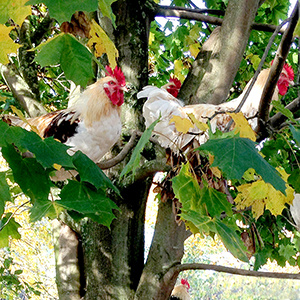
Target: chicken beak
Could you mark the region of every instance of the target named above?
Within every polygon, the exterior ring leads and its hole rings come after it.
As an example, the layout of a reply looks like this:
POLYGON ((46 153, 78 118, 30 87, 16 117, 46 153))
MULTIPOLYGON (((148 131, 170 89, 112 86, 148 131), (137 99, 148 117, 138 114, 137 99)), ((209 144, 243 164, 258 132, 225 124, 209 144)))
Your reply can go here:
POLYGON ((126 85, 124 87, 123 85, 120 89, 125 92, 128 92, 129 91, 126 85))

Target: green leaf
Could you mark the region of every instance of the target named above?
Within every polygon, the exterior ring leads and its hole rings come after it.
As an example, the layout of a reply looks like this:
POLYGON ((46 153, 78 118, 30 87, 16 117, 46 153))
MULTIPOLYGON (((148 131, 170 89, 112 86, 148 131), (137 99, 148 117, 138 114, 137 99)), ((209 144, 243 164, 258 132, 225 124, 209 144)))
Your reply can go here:
POLYGON ((281 245, 283 244, 279 245, 279 249, 278 253, 282 256, 287 260, 289 260, 292 256, 296 256, 297 252, 294 246, 292 245, 281 245))
POLYGON ((49 40, 45 43, 40 45, 37 49, 40 50, 36 56, 35 61, 39 63, 42 67, 46 66, 53 65, 60 63, 63 70, 67 78, 71 80, 78 85, 85 87, 88 81, 94 77, 92 66, 92 62, 93 56, 91 52, 83 45, 79 41, 69 34, 62 33, 56 37, 49 40))
POLYGON ((110 19, 115 27, 115 16, 112 11, 111 4, 118 0, 98 0, 99 2, 99 7, 101 11, 102 14, 110 19))
POLYGON ((31 0, 27 2, 26 1, 26 5, 33 5, 41 3, 43 3, 47 6, 49 10, 50 16, 54 18, 60 23, 71 20, 71 16, 77 11, 81 11, 92 12, 97 10, 98 6, 98 1, 96 0, 88 0, 90 1, 82 0, 75 0, 77 1, 71 0, 31 0))
POLYGON ((45 169, 37 162, 35 158, 22 158, 18 152, 16 151, 15 147, 11 145, 6 145, 8 146, 2 148, 2 153, 12 170, 15 181, 17 182, 25 194, 29 196, 32 200, 39 199, 47 199, 50 191, 50 187, 51 183, 49 178, 46 173, 45 169))
POLYGON ((181 218, 187 222, 186 224, 191 230, 195 235, 196 233, 194 227, 196 227, 199 233, 204 233, 208 234, 210 232, 216 232, 215 224, 213 221, 213 219, 208 216, 200 214, 200 213, 193 210, 188 210, 190 211, 182 212, 181 214, 181 218))
POLYGON ((119 196, 121 194, 117 188, 104 173, 93 161, 80 151, 77 151, 73 156, 73 161, 74 165, 79 173, 81 181, 85 181, 90 183, 94 185, 97 189, 101 189, 104 190, 107 188, 109 188, 116 192, 119 196))
POLYGON ((257 253, 255 253, 254 258, 255 256, 254 270, 256 271, 262 266, 266 264, 269 257, 270 258, 272 255, 272 249, 268 248, 263 248, 262 250, 257 253))
POLYGON ((42 219, 44 217, 49 217, 50 219, 54 219, 58 217, 59 213, 64 210, 60 205, 59 201, 41 200, 37 200, 34 204, 30 210, 30 220, 31 222, 35 222, 42 219))
POLYGON ((172 187, 176 198, 181 202, 183 211, 195 210, 202 215, 207 215, 205 208, 201 204, 199 200, 201 197, 201 191, 198 183, 196 179, 189 170, 190 166, 188 163, 182 165, 179 174, 172 179, 172 187))
POLYGON ((6 173, 4 172, 0 172, 0 217, 4 212, 5 202, 11 200, 10 192, 9 191, 9 187, 6 180, 6 173))
POLYGON ((138 142, 131 156, 130 160, 126 165, 122 171, 120 175, 120 180, 129 173, 132 172, 133 177, 135 176, 135 172, 136 170, 139 166, 141 155, 141 153, 144 148, 146 144, 149 140, 152 134, 152 132, 155 126, 159 121, 161 119, 157 119, 159 120, 154 121, 144 132, 138 142))
MULTIPOLYGON (((72 161, 72 156, 68 155, 67 150, 71 148, 57 141, 52 137, 47 138, 43 140, 39 135, 32 131, 27 131, 23 129, 25 132, 24 137, 17 141, 15 141, 15 145, 25 148, 31 152, 34 153, 37 160, 44 168, 48 168, 53 167, 54 164, 58 164, 64 167, 69 168, 74 168, 72 161)), ((14 127, 11 129, 15 129, 18 127, 14 127)))
POLYGON ((294 169, 288 178, 288 183, 292 186, 296 193, 300 193, 300 169, 295 169, 295 171, 294 169))
POLYGON ((182 204, 182 210, 185 211, 194 210, 203 215, 207 215, 207 211, 211 217, 219 217, 222 212, 226 212, 228 216, 232 216, 232 205, 228 202, 225 194, 219 192, 212 188, 210 188, 206 182, 203 182, 204 185, 201 189, 197 180, 189 170, 190 168, 189 163, 182 165, 180 171, 178 175, 172 179, 172 187, 176 196, 182 204))
POLYGON ((13 217, 11 217, 12 213, 8 213, 7 215, 0 220, 0 248, 7 247, 9 246, 9 237, 17 239, 20 239, 21 237, 20 233, 18 232, 18 228, 22 227, 20 225, 20 224, 15 221, 13 217))
POLYGON ((293 126, 294 125, 289 125, 291 131, 293 135, 294 140, 295 140, 299 147, 300 145, 300 129, 293 126))
POLYGON ((244 173, 250 168, 255 169, 265 182, 272 184, 274 188, 280 190, 284 195, 286 190, 285 181, 280 176, 276 169, 269 164, 263 158, 258 152, 255 147, 255 143, 249 139, 236 136, 232 138, 209 140, 198 149, 202 150, 206 150, 214 154, 215 157, 212 166, 217 166, 224 171, 229 179, 241 179, 244 173))
POLYGON ((293 113, 291 111, 284 107, 284 105, 278 100, 274 100, 273 99, 272 104, 276 110, 277 110, 293 122, 296 122, 293 116, 293 113))
POLYGON ((247 249, 246 248, 240 236, 236 231, 239 228, 234 224, 235 225, 229 224, 225 224, 223 219, 223 221, 216 219, 215 224, 216 230, 220 237, 225 247, 236 257, 241 260, 245 262, 249 262, 249 260, 246 254, 247 249))
POLYGON ((101 190, 96 191, 91 189, 84 183, 74 181, 70 181, 62 190, 60 194, 60 199, 59 204, 65 208, 70 210, 74 210, 87 216, 91 218, 99 223, 109 227, 112 221, 115 217, 112 211, 114 209, 118 209, 118 207, 112 200, 107 197, 105 193, 101 190))

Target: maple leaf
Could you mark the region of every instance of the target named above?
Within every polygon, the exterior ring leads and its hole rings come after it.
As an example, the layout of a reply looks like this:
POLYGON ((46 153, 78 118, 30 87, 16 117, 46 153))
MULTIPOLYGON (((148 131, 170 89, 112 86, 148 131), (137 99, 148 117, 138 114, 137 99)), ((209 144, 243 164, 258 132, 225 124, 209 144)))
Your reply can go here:
POLYGON ((171 124, 173 121, 175 124, 176 130, 185 134, 191 129, 194 127, 193 123, 188 119, 187 118, 183 118, 179 116, 174 115, 171 119, 169 123, 171 124))
POLYGON ((91 37, 87 44, 87 45, 90 49, 95 48, 95 53, 96 57, 100 57, 105 53, 106 53, 110 64, 113 69, 114 69, 117 64, 116 59, 117 61, 118 55, 118 51, 114 44, 104 31, 95 21, 96 20, 92 20, 90 33, 91 37))
POLYGON ((256 135, 255 133, 246 119, 242 112, 237 112, 239 113, 226 113, 231 116, 235 124, 235 128, 241 138, 248 138, 253 141, 256 141, 256 135))
POLYGON ((196 58, 200 50, 200 45, 197 41, 197 43, 192 44, 189 46, 189 50, 191 54, 194 58, 196 58))
POLYGON ((115 16, 112 11, 111 4, 118 0, 98 0, 99 6, 102 14, 110 19, 111 19, 112 22, 115 27, 115 16))
POLYGON ((0 248, 7 247, 9 246, 9 238, 12 237, 10 238, 20 239, 21 237, 20 233, 18 232, 18 228, 22 227, 20 225, 20 224, 15 221, 14 218, 11 217, 12 213, 7 213, 5 217, 3 217, 0 221, 0 248))
POLYGON ((63 70, 67 78, 71 80, 75 83, 85 87, 88 81, 94 77, 92 65, 92 58, 93 56, 89 49, 83 45, 74 37, 71 34, 63 33, 55 37, 50 39, 46 42, 38 46, 36 49, 40 50, 36 56, 35 61, 39 63, 42 67, 46 66, 55 65, 60 63, 63 70))
MULTIPOLYGON (((251 183, 242 185, 237 188, 239 193, 235 199, 235 201, 237 204, 237 209, 244 209, 251 206, 253 216, 257 219, 263 214, 265 209, 268 209, 272 214, 276 216, 282 213, 283 209, 286 207, 285 204, 291 204, 294 198, 294 190, 288 185, 286 185, 286 195, 284 195, 279 191, 274 188, 271 184, 267 183, 260 179, 258 181, 251 183)), ((284 170, 280 170, 281 173, 286 181, 288 176, 284 170)))
POLYGON ((209 126, 207 124, 200 121, 196 119, 197 118, 193 115, 195 114, 189 113, 187 114, 190 119, 195 126, 202 131, 205 131, 209 129, 209 126))
POLYGON ((180 60, 175 60, 174 63, 174 75, 182 82, 183 82, 185 78, 183 74, 182 73, 183 70, 185 69, 182 61, 180 60))
MULTIPOLYGON (((27 16, 31 14, 31 10, 30 6, 25 6, 26 1, 28 0, 9 0, 7 1, 1 1, 0 4, 0 12, 1 10, 0 19, 0 23, 5 24, 9 19, 10 17, 14 22, 16 24, 17 24, 21 25, 27 16)), ((2 34, 2 28, 0 31, 2 34)))
POLYGON ((96 0, 92 0, 88 1, 84 0, 75 0, 77 1, 71 0, 31 0, 26 2, 27 5, 33 5, 41 3, 43 3, 48 7, 50 15, 54 18, 60 23, 64 22, 65 21, 70 21, 73 14, 77 11, 81 11, 92 12, 97 10, 98 6, 98 1, 96 0))
POLYGON ((280 177, 278 173, 258 152, 255 147, 255 143, 249 139, 236 136, 231 138, 213 139, 209 139, 205 144, 201 145, 199 149, 208 151, 214 154, 215 158, 212 166, 217 166, 226 174, 229 179, 241 179, 244 173, 250 168, 254 168, 259 175, 267 182, 271 183, 274 187, 284 193, 286 188, 284 180, 280 177))
POLYGON ((13 42, 9 35, 10 31, 15 27, 10 26, 10 27, 0 24, 0 46, 1 50, 0 55, 0 63, 5 64, 9 63, 9 60, 7 55, 12 53, 16 53, 18 48, 21 46, 13 42))

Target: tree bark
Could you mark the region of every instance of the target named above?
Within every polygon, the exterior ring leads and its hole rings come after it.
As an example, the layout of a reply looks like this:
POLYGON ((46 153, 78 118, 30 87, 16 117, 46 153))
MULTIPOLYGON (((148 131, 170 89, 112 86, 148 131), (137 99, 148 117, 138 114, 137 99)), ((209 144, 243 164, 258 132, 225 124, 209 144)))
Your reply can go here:
MULTIPOLYGON (((196 94, 192 94, 187 88, 183 89, 179 94, 183 99, 191 104, 202 103, 206 103, 219 104, 225 101, 227 97, 235 76, 238 69, 251 32, 251 27, 259 4, 258 0, 233 0, 229 1, 221 28, 219 38, 214 46, 210 56, 209 63, 202 64, 201 61, 196 62, 198 68, 200 67, 204 69, 204 76, 202 76, 192 78, 197 89, 196 94)), ((188 75, 187 80, 191 80, 188 75)))

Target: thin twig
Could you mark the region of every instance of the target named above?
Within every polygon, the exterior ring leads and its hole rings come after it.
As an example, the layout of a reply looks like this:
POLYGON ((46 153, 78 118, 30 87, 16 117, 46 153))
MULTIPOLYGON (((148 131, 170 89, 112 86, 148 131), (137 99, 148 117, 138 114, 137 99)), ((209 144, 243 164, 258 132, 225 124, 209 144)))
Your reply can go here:
POLYGON ((267 129, 263 125, 268 121, 270 104, 276 85, 284 64, 290 48, 293 38, 293 33, 295 29, 297 22, 299 18, 299 5, 298 0, 291 15, 291 20, 282 38, 280 43, 274 60, 266 83, 263 90, 261 98, 259 107, 258 130, 260 134, 257 141, 261 140, 268 135, 267 129))
MULTIPOLYGON (((179 18, 192 20, 209 23, 210 24, 221 26, 223 22, 223 19, 216 17, 205 15, 203 13, 218 14, 216 15, 224 14, 224 12, 218 10, 198 9, 194 9, 179 7, 168 6, 164 6, 156 5, 156 11, 154 12, 156 16, 171 17, 175 17, 179 18)), ((267 24, 253 23, 251 28, 256 30, 270 32, 274 32, 278 26, 267 24)), ((282 29, 279 33, 283 33, 282 29)))
POLYGON ((269 272, 257 271, 247 270, 236 268, 222 266, 209 264, 194 263, 190 263, 188 264, 182 264, 174 266, 172 271, 175 272, 180 272, 188 270, 213 270, 218 272, 222 272, 231 274, 244 276, 261 277, 271 278, 282 279, 293 279, 300 280, 300 275, 299 273, 295 274, 288 273, 274 272, 269 272))
MULTIPOLYGON (((276 29, 269 40, 266 48, 261 59, 261 60, 248 88, 245 93, 241 101, 235 110, 234 113, 238 113, 239 112, 246 101, 260 73, 263 66, 274 41, 281 29, 290 19, 289 18, 285 20, 279 25, 278 25, 276 29)), ((225 131, 229 131, 230 128, 233 122, 232 118, 227 125, 225 131)))

